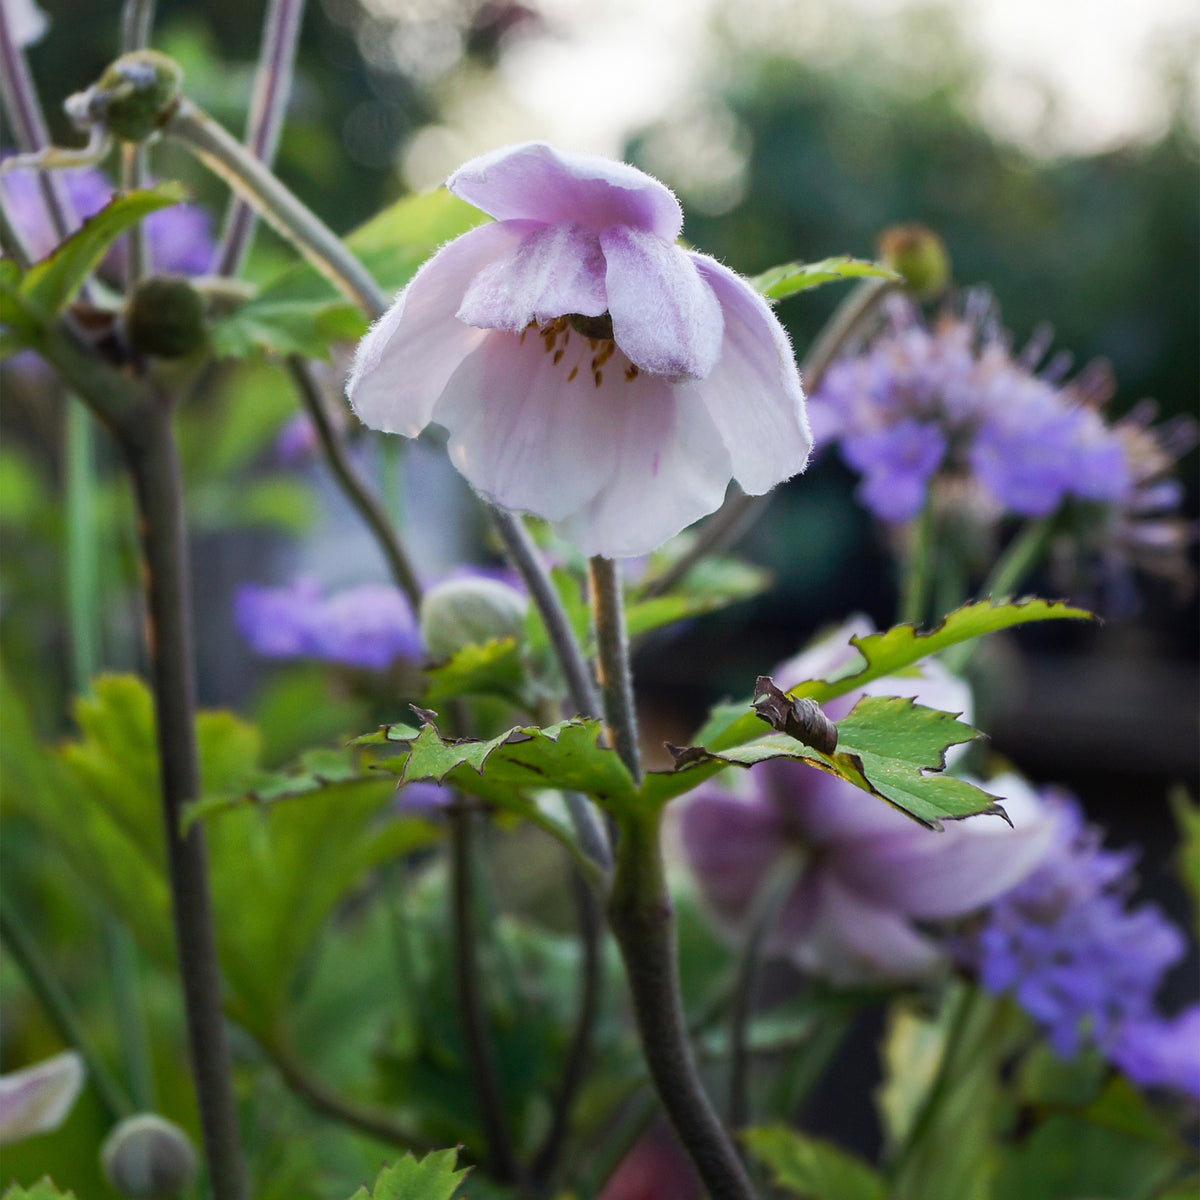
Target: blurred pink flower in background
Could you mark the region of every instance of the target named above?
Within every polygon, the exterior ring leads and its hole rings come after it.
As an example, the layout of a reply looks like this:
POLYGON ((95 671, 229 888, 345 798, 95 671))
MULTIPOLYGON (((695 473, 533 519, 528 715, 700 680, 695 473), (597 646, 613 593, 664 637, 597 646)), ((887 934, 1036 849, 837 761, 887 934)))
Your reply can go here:
POLYGON ((433 421, 448 429, 450 459, 474 487, 497 504, 550 519, 584 553, 626 557, 646 553, 721 504, 731 478, 750 494, 760 494, 805 468, 811 445, 800 382, 786 333, 768 306, 748 282, 714 260, 676 245, 683 218, 678 202, 664 185, 628 165, 531 143, 497 151, 467 163, 448 180, 449 190, 497 219, 457 238, 427 262, 362 341, 347 391, 358 417, 373 428, 414 437, 433 421))
POLYGON ((25 1069, 0 1076, 0 1146, 57 1129, 66 1118, 79 1095, 85 1079, 85 1070, 82 1058, 75 1051, 66 1051, 25 1069))

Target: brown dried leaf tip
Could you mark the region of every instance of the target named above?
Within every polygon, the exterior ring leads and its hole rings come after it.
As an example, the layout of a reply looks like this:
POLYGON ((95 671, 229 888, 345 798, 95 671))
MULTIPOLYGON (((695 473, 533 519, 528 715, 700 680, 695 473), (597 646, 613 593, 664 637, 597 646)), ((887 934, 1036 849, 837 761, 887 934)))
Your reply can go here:
POLYGON ((794 699, 779 688, 769 676, 761 676, 757 679, 753 702, 755 713, 777 731, 782 732, 826 755, 834 754, 837 746, 838 734, 836 726, 823 712, 818 704, 810 699, 794 699))

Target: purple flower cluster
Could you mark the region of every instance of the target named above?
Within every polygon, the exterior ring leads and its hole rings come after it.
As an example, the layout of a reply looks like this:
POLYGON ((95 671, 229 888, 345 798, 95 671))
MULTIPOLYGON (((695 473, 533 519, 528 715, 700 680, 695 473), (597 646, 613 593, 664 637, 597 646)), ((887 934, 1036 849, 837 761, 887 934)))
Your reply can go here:
POLYGON ((316 582, 303 578, 282 589, 243 585, 235 597, 235 622, 241 635, 259 655, 277 658, 312 658, 375 669, 384 669, 399 657, 414 659, 421 655, 421 643, 416 619, 404 595, 394 585, 364 584, 325 596, 316 582))
POLYGON ((1136 851, 1108 851, 1101 846, 1101 830, 1087 824, 1078 803, 1063 795, 1048 800, 1058 812, 1056 843, 1039 868, 992 905, 983 924, 960 946, 960 956, 989 992, 1009 992, 1045 1032, 1058 1054, 1070 1057, 1089 1040, 1134 1081, 1145 1086, 1170 1086, 1200 1097, 1200 1004, 1171 1019, 1160 1017, 1153 1002, 1164 975, 1186 952, 1183 934, 1152 904, 1130 907, 1127 903, 1136 851))
MULTIPOLYGON (((147 217, 144 224, 155 271, 194 275, 210 270, 214 250, 209 214, 197 205, 181 204, 156 211, 147 217)), ((0 195, 10 219, 32 259, 36 261, 46 257, 54 250, 58 240, 42 197, 36 170, 20 167, 7 172, 0 179, 0 195)), ((99 171, 89 168, 60 171, 60 176, 76 212, 81 219, 94 215, 114 197, 113 187, 99 171)), ((116 274, 121 270, 122 248, 119 242, 106 260, 106 266, 116 274)))
POLYGON ((1104 421, 1085 386, 1089 373, 1063 384, 1068 361, 1060 355, 1036 371, 1048 340, 1041 336, 1015 357, 984 293, 971 293, 962 314, 946 311, 928 328, 915 305, 898 297, 888 305, 884 327, 863 352, 833 364, 810 399, 810 418, 818 447, 836 441, 846 462, 863 477, 859 498, 879 518, 890 523, 908 521, 920 511, 934 476, 971 479, 993 511, 1028 516, 1047 516, 1069 497, 1116 504, 1128 498, 1132 480, 1123 440, 1104 421))

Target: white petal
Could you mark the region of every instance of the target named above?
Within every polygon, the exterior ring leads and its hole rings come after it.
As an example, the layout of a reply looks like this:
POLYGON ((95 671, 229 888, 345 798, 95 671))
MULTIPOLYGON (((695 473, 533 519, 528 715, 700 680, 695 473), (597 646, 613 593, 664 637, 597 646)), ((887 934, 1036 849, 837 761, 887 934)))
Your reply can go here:
POLYGON ((682 210, 667 186, 632 166, 594 155, 559 151, 541 142, 505 147, 472 160, 460 167, 447 181, 447 187, 461 198, 498 219, 531 219, 546 223, 575 221, 597 232, 613 224, 626 224, 650 231, 669 242, 675 240, 682 227, 682 210))
POLYGON ((613 226, 599 235, 606 262, 606 288, 615 339, 621 350, 644 371, 676 378, 704 379, 712 371, 721 352, 723 323, 720 303, 688 254, 672 242, 630 226, 613 226))
POLYGON ((85 1073, 83 1059, 75 1051, 66 1051, 26 1069, 0 1076, 0 1144, 9 1144, 18 1140, 55 1129, 62 1124, 82 1089, 85 1073))
POLYGON ((542 323, 572 312, 597 317, 606 311, 605 264, 597 236, 577 224, 559 223, 539 227, 529 232, 513 250, 501 255, 476 275, 467 290, 456 316, 470 326, 519 332, 532 322, 542 323))
POLYGON ((629 386, 621 376, 598 391, 609 413, 610 426, 606 432, 614 453, 612 474, 593 500, 559 524, 564 536, 586 554, 613 558, 636 556, 651 552, 690 524, 718 508, 723 501, 731 472, 730 458, 705 409, 686 403, 675 386, 661 377, 641 375, 629 386))
POLYGON ((767 304, 748 282, 707 256, 692 254, 692 259, 720 301, 724 318, 724 335, 719 362, 702 382, 690 385, 707 406, 732 456, 735 479, 748 494, 759 495, 805 469, 813 445, 800 380, 787 334, 767 304))
POLYGON ((415 437, 429 422, 433 406, 453 371, 486 335, 455 317, 472 279, 494 259, 511 251, 531 229, 526 223, 501 222, 477 227, 447 244, 426 262, 359 344, 346 392, 354 411, 364 423, 380 431, 415 437))

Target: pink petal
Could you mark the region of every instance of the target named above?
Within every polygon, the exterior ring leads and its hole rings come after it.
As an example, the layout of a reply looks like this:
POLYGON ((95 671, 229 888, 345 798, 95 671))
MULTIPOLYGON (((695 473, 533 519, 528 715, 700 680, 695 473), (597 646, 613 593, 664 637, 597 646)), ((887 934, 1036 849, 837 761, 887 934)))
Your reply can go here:
POLYGON ((414 437, 429 423, 435 402, 458 365, 486 335, 454 318, 473 278, 498 256, 512 252, 531 227, 517 223, 494 223, 475 228, 446 245, 425 263, 360 343, 346 390, 352 407, 363 423, 382 431, 414 437))
POLYGON ((933 941, 919 934, 902 916, 867 903, 841 885, 832 874, 817 866, 806 875, 787 904, 769 941, 769 950, 789 958, 802 968, 839 986, 918 980, 927 975, 944 960, 933 941))
POLYGON ((749 907, 775 859, 787 848, 777 807, 757 796, 744 799, 714 787, 697 792, 682 810, 680 830, 687 857, 706 897, 725 916, 738 917, 749 907))
POLYGON ((7 1144, 58 1128, 66 1118, 81 1091, 85 1077, 85 1068, 81 1056, 73 1051, 66 1051, 23 1070, 0 1076, 0 1144, 7 1144))
POLYGON ((569 313, 598 316, 606 311, 605 264, 597 236, 576 223, 539 226, 528 233, 514 249, 497 257, 474 278, 467 290, 456 316, 470 326, 519 332, 532 322, 543 323, 569 313))
POLYGON ((559 152, 545 144, 535 142, 503 148, 465 163, 446 181, 450 191, 499 220, 528 219, 545 223, 570 222, 581 224, 597 232, 611 225, 622 224, 643 229, 672 242, 682 229, 682 212, 676 199, 663 184, 631 166, 588 154, 559 152))
POLYGON ((686 252, 667 240, 631 226, 614 226, 601 232, 600 241, 607 265, 606 288, 615 339, 622 351, 643 371, 676 378, 705 379, 713 370, 721 351, 723 323, 720 303, 686 252))
POLYGON ((606 435, 614 469, 597 496, 559 524, 563 535, 583 552, 614 558, 646 555, 699 518, 716 510, 723 502, 731 471, 730 458, 706 412, 684 401, 676 387, 661 377, 641 375, 628 387, 622 375, 615 375, 611 386, 607 379, 595 397, 608 409, 606 435))
POLYGON ((912 820, 882 800, 837 778, 792 761, 779 760, 756 766, 755 772, 765 772, 774 796, 790 826, 807 842, 822 846, 873 836, 907 836, 914 827, 912 820))
POLYGON ((724 314, 724 336, 717 365, 695 389, 707 407, 733 457, 733 476, 746 493, 757 496, 805 469, 813 445, 800 380, 787 334, 764 300, 747 281, 707 256, 694 254, 690 257, 717 296, 724 314))

